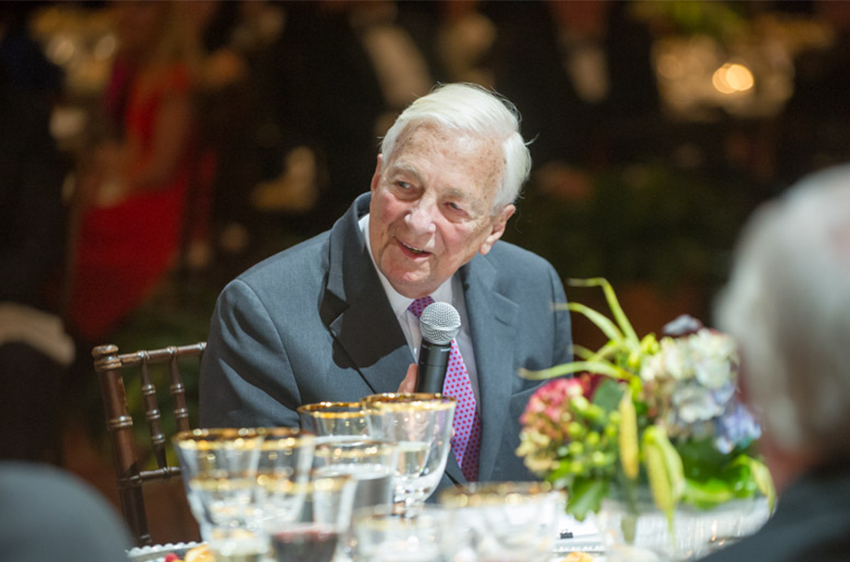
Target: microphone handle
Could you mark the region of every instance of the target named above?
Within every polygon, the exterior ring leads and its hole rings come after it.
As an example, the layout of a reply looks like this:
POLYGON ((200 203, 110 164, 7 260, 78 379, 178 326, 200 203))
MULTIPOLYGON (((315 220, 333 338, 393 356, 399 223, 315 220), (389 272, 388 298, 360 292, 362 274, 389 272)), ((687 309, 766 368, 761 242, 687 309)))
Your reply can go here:
POLYGON ((423 393, 442 393, 450 355, 451 343, 441 345, 422 339, 419 357, 417 382, 415 391, 423 393))

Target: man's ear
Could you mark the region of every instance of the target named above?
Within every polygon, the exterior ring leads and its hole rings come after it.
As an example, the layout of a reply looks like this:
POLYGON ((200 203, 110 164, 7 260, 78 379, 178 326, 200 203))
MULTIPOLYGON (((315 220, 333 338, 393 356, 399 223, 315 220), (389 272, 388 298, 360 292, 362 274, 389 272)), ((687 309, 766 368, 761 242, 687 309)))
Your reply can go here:
POLYGON ((378 154, 376 167, 371 183, 370 189, 373 194, 375 192, 380 182, 381 176, 382 158, 382 154, 378 154))
POLYGON ((492 220, 491 231, 484 241, 478 252, 482 255, 486 255, 492 247, 501 237, 505 230, 507 221, 514 213, 516 209, 513 204, 506 205, 492 220))

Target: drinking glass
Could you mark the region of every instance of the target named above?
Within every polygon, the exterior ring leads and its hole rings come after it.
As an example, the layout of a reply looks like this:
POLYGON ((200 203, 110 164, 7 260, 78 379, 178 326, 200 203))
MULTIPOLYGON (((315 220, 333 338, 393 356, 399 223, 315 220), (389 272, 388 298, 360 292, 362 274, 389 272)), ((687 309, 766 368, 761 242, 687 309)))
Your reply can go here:
POLYGON ((322 402, 302 406, 297 409, 302 429, 315 433, 319 438, 332 437, 339 439, 346 438, 357 440, 368 437, 369 432, 361 402, 322 402))
POLYGON ((291 517, 268 519, 265 524, 277 562, 331 562, 341 545, 340 538, 344 536, 349 527, 356 488, 356 481, 347 475, 327 477, 314 474, 308 481, 294 484, 293 494, 301 498, 297 512, 291 517))
POLYGON ((295 519, 304 500, 303 493, 304 485, 310 480, 315 442, 315 436, 298 428, 284 428, 261 428, 257 430, 263 437, 258 458, 256 479, 254 489, 254 504, 253 518, 249 522, 252 528, 260 530, 265 529, 265 523, 270 520, 282 521, 295 519))
POLYGON ((455 510, 459 516, 457 520, 464 523, 471 535, 472 548, 475 553, 475 560, 509 562, 544 562, 552 557, 558 532, 558 516, 563 510, 564 495, 553 490, 548 483, 530 482, 498 482, 494 483, 474 483, 446 490, 440 496, 440 504, 448 509, 455 510))
POLYGON ((248 529, 253 513, 253 492, 256 484, 257 470, 264 435, 254 429, 206 429, 178 433, 173 438, 191 510, 199 525, 202 538, 213 547, 226 543, 225 552, 220 553, 223 560, 227 558, 227 553, 239 551, 245 559, 259 559, 264 551, 265 542, 248 529))
POLYGON ((269 539, 265 532, 240 527, 236 528, 230 527, 212 527, 205 540, 216 562, 267 562, 269 550, 269 539))
POLYGON ((397 460, 393 478, 395 502, 405 509, 422 504, 435 490, 445 470, 452 430, 452 421, 456 404, 455 399, 437 394, 413 393, 409 394, 381 394, 368 396, 362 400, 370 433, 374 438, 396 443, 397 460))
POLYGON ((399 515, 384 506, 368 509, 356 510, 352 517, 351 530, 347 544, 347 553, 353 562, 443 562, 447 560, 470 560, 469 556, 462 555, 468 541, 459 531, 451 512, 434 505, 428 505, 416 510, 413 514, 399 515))
POLYGON ((391 506, 393 498, 393 486, 392 479, 397 460, 395 444, 383 441, 364 439, 357 441, 342 440, 337 442, 332 436, 329 441, 318 443, 315 449, 313 466, 315 475, 325 476, 348 475, 355 479, 357 489, 354 501, 354 508, 382 505, 391 506))

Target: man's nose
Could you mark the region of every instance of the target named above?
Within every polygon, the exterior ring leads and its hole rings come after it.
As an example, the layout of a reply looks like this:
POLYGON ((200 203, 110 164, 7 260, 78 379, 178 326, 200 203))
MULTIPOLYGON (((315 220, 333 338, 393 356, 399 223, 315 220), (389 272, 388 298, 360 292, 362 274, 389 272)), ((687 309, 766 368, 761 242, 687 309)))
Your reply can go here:
POLYGON ((427 200, 419 200, 410 210, 405 217, 405 221, 410 229, 417 234, 424 233, 430 233, 435 232, 436 228, 435 221, 436 204, 427 200))

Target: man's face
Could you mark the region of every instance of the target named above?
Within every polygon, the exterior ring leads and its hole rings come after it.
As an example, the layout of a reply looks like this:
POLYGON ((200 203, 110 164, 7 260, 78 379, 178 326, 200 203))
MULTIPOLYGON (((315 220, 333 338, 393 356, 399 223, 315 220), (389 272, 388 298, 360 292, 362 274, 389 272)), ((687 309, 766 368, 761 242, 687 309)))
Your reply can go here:
POLYGON ((478 253, 486 254, 503 233, 507 221, 516 208, 508 204, 494 216, 491 212, 498 182, 503 172, 502 152, 495 141, 446 131, 430 125, 423 125, 405 133, 400 137, 392 158, 381 173, 381 155, 371 184, 370 229, 371 248, 377 266, 399 293, 409 298, 418 298, 430 294, 478 253))

